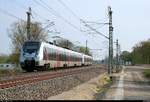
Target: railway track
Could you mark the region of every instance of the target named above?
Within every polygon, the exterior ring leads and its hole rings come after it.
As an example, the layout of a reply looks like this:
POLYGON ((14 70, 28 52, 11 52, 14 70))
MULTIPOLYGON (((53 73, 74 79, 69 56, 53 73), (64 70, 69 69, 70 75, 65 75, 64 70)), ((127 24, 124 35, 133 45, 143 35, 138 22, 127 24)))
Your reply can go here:
POLYGON ((61 77, 69 75, 77 74, 83 72, 90 71, 92 67, 93 68, 97 68, 101 66, 91 66, 89 67, 78 68, 68 69, 61 72, 61 71, 46 72, 45 75, 43 72, 40 76, 39 72, 38 75, 24 76, 19 77, 17 78, 6 80, 0 81, 0 89, 3 89, 12 87, 26 84, 34 83, 40 81, 46 80, 54 78, 61 77))

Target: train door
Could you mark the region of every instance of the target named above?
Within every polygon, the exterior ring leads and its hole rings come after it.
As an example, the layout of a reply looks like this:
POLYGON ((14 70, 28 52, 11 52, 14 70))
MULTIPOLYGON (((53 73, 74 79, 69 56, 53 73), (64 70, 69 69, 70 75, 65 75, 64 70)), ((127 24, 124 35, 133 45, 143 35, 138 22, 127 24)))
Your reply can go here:
POLYGON ((64 50, 63 56, 64 58, 65 66, 67 67, 68 66, 67 53, 65 49, 64 50))
POLYGON ((70 53, 67 53, 67 56, 68 66, 70 66, 70 53))
POLYGON ((84 65, 85 64, 84 59, 84 55, 82 55, 82 65, 84 65))
POLYGON ((43 51, 43 56, 44 64, 47 64, 48 62, 49 57, 48 59, 49 56, 48 55, 48 49, 47 51, 46 46, 43 51))
POLYGON ((70 66, 70 53, 65 52, 67 53, 66 54, 67 66, 70 66))

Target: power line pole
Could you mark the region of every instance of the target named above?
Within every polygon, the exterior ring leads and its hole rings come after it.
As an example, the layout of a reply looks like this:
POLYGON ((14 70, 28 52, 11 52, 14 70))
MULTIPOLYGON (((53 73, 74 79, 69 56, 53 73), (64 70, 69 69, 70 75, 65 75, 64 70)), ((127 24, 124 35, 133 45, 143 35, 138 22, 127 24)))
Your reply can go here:
POLYGON ((31 40, 30 29, 31 16, 31 7, 29 7, 29 11, 25 13, 27 13, 27 39, 30 40, 31 40))
MULTIPOLYGON (((108 7, 109 22, 108 25, 109 23, 109 37, 106 36, 95 29, 89 25, 84 21, 81 19, 81 20, 85 25, 85 26, 94 31, 98 34, 108 39, 109 39, 109 53, 108 66, 108 73, 111 77, 111 75, 113 68, 113 33, 112 20, 112 12, 111 7, 108 7)), ((106 22, 105 24, 107 24, 106 22)))
POLYGON ((119 66, 119 58, 118 53, 119 55, 119 49, 118 38, 116 41, 116 72, 118 72, 119 66))
MULTIPOLYGON (((121 52, 121 48, 120 44, 118 44, 118 48, 119 56, 119 65, 121 65, 122 65, 121 60, 121 56, 120 58, 121 52)), ((119 66, 119 67, 120 67, 121 66, 119 66)))
POLYGON ((85 53, 87 54, 87 39, 86 42, 86 49, 85 53))
POLYGON ((69 49, 68 40, 67 41, 67 49, 69 49))
POLYGON ((108 74, 111 75, 113 68, 113 33, 112 20, 112 12, 111 7, 108 7, 109 21, 109 59, 108 70, 108 74))

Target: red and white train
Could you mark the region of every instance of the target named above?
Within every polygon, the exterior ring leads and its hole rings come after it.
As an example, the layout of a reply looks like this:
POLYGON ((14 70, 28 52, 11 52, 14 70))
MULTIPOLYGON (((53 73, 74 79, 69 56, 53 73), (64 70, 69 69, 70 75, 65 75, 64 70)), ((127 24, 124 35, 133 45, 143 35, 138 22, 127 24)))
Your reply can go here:
POLYGON ((88 55, 86 55, 82 53, 77 52, 63 48, 57 46, 46 42, 30 41, 26 41, 28 42, 25 42, 21 50, 20 57, 20 64, 22 68, 23 69, 27 71, 32 71, 36 69, 45 70, 48 68, 54 68, 67 67, 78 66, 91 65, 92 63, 92 57, 88 55))

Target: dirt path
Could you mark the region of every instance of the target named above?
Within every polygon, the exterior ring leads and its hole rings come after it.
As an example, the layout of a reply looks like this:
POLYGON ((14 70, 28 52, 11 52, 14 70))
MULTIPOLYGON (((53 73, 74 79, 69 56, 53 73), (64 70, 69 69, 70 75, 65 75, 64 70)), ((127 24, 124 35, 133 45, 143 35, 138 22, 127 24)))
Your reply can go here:
POLYGON ((144 78, 142 73, 145 68, 144 67, 136 66, 126 66, 121 73, 117 75, 116 80, 114 83, 106 93, 104 98, 102 99, 105 100, 150 100, 150 83, 149 85, 150 80, 144 78))
POLYGON ((124 81, 125 82, 124 87, 125 93, 124 91, 125 96, 124 99, 127 100, 133 100, 131 99, 138 100, 150 100, 150 87, 149 80, 145 79, 142 73, 142 72, 144 68, 145 67, 129 67, 131 66, 127 67, 126 72, 127 76, 126 74, 124 81))

